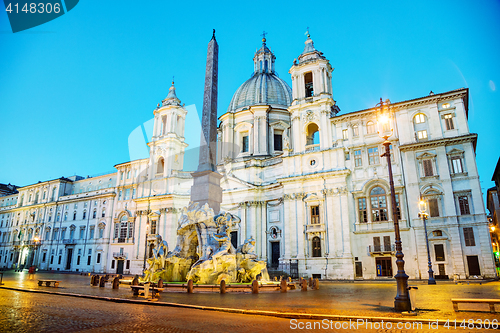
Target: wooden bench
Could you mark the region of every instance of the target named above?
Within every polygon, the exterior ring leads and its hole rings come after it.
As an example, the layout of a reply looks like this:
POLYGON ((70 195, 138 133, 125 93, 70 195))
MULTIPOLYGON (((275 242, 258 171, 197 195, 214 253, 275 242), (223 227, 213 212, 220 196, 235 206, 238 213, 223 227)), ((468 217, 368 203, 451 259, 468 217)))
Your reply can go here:
POLYGON ((50 286, 52 282, 56 288, 60 285, 58 284, 62 281, 52 280, 38 280, 38 285, 41 286, 44 282, 47 287, 51 287, 50 286))
MULTIPOLYGON (((165 289, 151 286, 150 285, 149 290, 153 298, 154 297, 159 296, 159 292, 163 291, 165 289)), ((133 285, 131 286, 130 286, 132 291, 134 295, 139 295, 140 291, 144 292, 145 286, 133 285)))
POLYGON ((458 303, 478 303, 489 304, 490 310, 491 313, 495 313, 495 304, 500 304, 500 299, 451 299, 453 306, 455 312, 458 311, 458 303))

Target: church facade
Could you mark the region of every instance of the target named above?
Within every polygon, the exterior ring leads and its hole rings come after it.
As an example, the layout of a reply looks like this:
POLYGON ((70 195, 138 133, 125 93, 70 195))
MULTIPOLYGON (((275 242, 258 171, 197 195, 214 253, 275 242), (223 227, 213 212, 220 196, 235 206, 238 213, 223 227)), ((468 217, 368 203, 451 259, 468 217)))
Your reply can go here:
MULTIPOLYGON (((427 278, 427 245, 423 222, 419 215, 418 201, 422 198, 428 202, 427 236, 432 264, 437 278, 496 277, 488 226, 475 158, 476 134, 470 132, 468 126, 468 89, 460 89, 399 102, 383 101, 373 108, 342 114, 333 97, 331 79, 334 68, 308 35, 304 50, 293 63, 289 71, 292 87, 275 74, 275 56, 264 41, 254 57, 254 74, 236 90, 227 111, 219 119, 217 155, 217 169, 222 176, 223 200, 220 208, 240 217, 241 221, 232 234, 233 244, 241 244, 249 237, 255 238, 257 258, 268 261, 269 269, 326 279, 388 279, 396 273, 394 224, 387 163, 380 134, 389 133, 396 197, 396 212, 399 218, 406 272, 411 279, 427 278), (389 120, 382 125, 382 116, 389 120)), ((149 143, 150 157, 115 165, 116 172, 95 177, 73 177, 56 179, 18 188, 17 193, 0 196, 0 268, 35 264, 43 270, 142 274, 157 234, 167 241, 171 249, 175 248, 177 224, 182 208, 189 204, 192 174, 183 169, 185 147, 184 135, 187 110, 180 103, 173 83, 168 95, 154 111, 153 135, 149 143)))

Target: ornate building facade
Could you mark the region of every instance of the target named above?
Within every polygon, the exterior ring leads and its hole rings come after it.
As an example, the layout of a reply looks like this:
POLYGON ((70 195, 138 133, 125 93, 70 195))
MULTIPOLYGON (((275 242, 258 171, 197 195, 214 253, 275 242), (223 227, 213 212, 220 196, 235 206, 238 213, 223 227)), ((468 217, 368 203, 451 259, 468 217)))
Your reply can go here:
MULTIPOLYGON (((468 88, 397 102, 386 101, 379 107, 342 114, 333 97, 332 77, 333 67, 308 35, 304 49, 289 69, 292 88, 275 73, 275 54, 267 47, 265 39, 254 57, 254 74, 236 90, 226 113, 219 117, 218 140, 218 172, 222 175, 223 201, 220 208, 242 218, 237 230, 232 233, 234 244, 240 244, 249 237, 255 238, 258 258, 267 260, 269 268, 280 271, 298 270, 299 276, 311 276, 329 279, 386 279, 395 275, 394 228, 386 158, 381 158, 383 140, 378 133, 391 130, 391 161, 394 175, 397 213, 399 217, 406 272, 412 278, 427 278, 427 250, 423 222, 418 216, 418 202, 421 197, 428 201, 429 210, 427 228, 432 262, 437 278, 482 276, 487 278, 496 276, 488 226, 475 159, 476 134, 470 132, 468 126, 468 88), (388 116, 389 125, 380 123, 381 112, 388 116)), ((149 145, 150 157, 115 165, 116 172, 91 178, 73 177, 53 180, 18 188, 18 193, 0 197, 0 267, 36 264, 40 269, 141 274, 157 234, 161 235, 173 249, 180 210, 188 204, 192 179, 191 173, 183 169, 184 152, 187 145, 184 140, 186 109, 180 104, 173 83, 168 95, 154 111, 154 131, 149 145)))

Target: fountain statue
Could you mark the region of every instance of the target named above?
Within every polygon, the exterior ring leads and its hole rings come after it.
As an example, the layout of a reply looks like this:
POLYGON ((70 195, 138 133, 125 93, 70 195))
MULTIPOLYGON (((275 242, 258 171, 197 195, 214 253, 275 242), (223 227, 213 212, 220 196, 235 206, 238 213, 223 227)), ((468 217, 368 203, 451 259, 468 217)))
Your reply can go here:
POLYGON ((235 282, 250 282, 259 276, 264 280, 269 280, 266 261, 259 261, 255 252, 255 241, 252 236, 246 240, 244 244, 235 249, 231 242, 230 234, 236 224, 240 222, 239 218, 227 212, 222 212, 216 216, 207 203, 201 208, 198 203, 191 202, 188 207, 184 207, 178 222, 176 247, 172 251, 168 252, 168 245, 166 241, 162 241, 161 236, 157 236, 152 256, 147 261, 148 266, 142 280, 146 282, 157 282, 160 278, 165 282, 180 282, 191 280, 195 283, 204 284, 218 284, 224 279, 226 283, 235 282))

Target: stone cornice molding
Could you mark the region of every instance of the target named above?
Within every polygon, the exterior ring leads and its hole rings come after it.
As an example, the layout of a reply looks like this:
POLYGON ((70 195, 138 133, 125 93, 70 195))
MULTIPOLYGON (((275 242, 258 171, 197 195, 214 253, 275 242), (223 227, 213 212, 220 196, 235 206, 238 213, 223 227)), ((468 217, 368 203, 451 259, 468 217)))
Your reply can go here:
POLYGON ((439 139, 407 144, 401 145, 399 147, 400 151, 404 152, 405 151, 415 150, 420 149, 427 149, 440 146, 444 146, 460 144, 471 142, 474 144, 477 140, 477 134, 473 133, 456 137, 448 138, 443 138, 439 139))
POLYGON ((348 169, 340 169, 342 170, 337 170, 327 171, 320 173, 312 173, 294 176, 290 176, 285 178, 279 178, 276 180, 280 183, 289 183, 304 180, 333 177, 338 176, 345 177, 349 175, 350 175, 351 171, 348 169))

